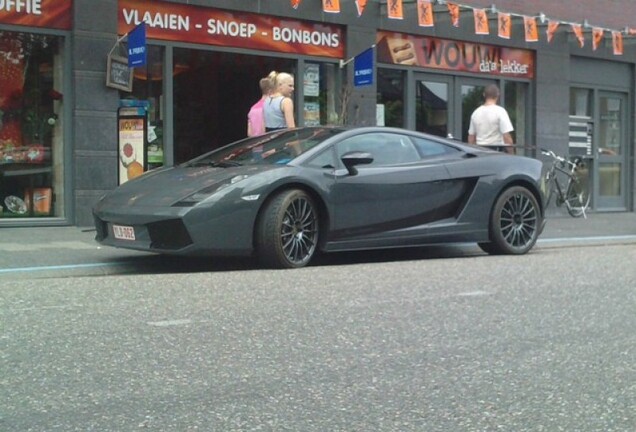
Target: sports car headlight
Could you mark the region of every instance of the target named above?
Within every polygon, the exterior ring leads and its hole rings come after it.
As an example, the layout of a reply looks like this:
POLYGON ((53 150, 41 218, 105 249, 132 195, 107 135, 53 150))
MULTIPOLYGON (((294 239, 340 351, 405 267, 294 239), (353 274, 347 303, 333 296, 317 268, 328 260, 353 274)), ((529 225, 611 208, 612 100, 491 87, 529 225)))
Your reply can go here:
POLYGON ((183 199, 173 205, 177 207, 190 207, 195 205, 204 200, 223 189, 229 186, 237 183, 247 178, 249 175, 238 175, 226 180, 207 187, 195 192, 183 199))

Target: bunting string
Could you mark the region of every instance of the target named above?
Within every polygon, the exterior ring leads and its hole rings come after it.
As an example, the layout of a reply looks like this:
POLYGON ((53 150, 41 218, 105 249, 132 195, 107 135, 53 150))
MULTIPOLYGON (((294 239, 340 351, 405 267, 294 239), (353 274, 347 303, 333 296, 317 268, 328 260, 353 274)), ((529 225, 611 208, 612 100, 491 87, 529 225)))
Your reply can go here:
MULTIPOLYGON (((369 4, 376 2, 386 9, 387 18, 399 20, 404 19, 404 4, 414 4, 416 8, 418 26, 423 27, 434 27, 436 20, 435 15, 441 13, 448 13, 451 25, 455 27, 460 27, 460 16, 462 11, 471 11, 473 16, 475 35, 489 35, 491 31, 490 26, 491 19, 497 23, 496 32, 497 36, 504 39, 510 39, 512 35, 512 22, 514 18, 521 18, 523 22, 524 38, 527 43, 534 43, 539 41, 539 27, 545 27, 546 40, 550 44, 559 29, 569 29, 581 48, 585 47, 586 34, 591 37, 592 50, 596 51, 602 45, 606 35, 611 35, 613 54, 618 55, 623 55, 623 38, 636 38, 636 27, 627 27, 621 30, 613 29, 589 24, 586 19, 583 23, 553 19, 542 13, 535 15, 527 15, 498 10, 495 5, 488 8, 481 8, 458 3, 453 0, 342 0, 343 4, 352 3, 356 9, 357 16, 361 17, 369 8, 369 4)), ((323 12, 328 13, 341 13, 341 0, 322 0, 323 12)), ((299 9, 302 5, 302 0, 290 0, 292 8, 299 9)))

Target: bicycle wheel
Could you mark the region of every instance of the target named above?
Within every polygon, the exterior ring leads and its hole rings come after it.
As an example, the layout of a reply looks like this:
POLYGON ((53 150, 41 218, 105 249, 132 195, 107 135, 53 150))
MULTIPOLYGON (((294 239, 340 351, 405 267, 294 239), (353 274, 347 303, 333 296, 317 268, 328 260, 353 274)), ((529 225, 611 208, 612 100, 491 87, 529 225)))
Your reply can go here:
POLYGON ((565 201, 568 213, 573 217, 578 217, 585 216, 585 213, 590 203, 590 193, 588 184, 579 178, 570 179, 566 193, 566 197, 565 201))

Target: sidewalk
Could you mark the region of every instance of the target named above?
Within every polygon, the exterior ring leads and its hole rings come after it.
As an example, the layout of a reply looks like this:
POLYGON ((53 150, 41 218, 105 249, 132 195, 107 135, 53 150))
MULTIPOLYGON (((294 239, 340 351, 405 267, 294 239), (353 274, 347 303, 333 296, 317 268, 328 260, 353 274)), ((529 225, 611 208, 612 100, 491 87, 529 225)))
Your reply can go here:
MULTIPOLYGON (((57 227, 0 227, 0 287, 3 282, 30 277, 35 274, 39 277, 57 277, 136 273, 144 272, 149 262, 155 262, 156 256, 148 253, 102 246, 94 240, 95 232, 92 227, 61 226, 57 227)), ((636 244, 636 213, 602 213, 588 215, 587 219, 581 218, 576 219, 565 215, 548 216, 545 228, 537 243, 537 248, 545 248, 576 247, 590 245, 625 244, 636 244)), ((476 245, 473 249, 476 253, 480 253, 476 245)))
POLYGON ((547 221, 545 229, 540 239, 576 239, 612 237, 633 237, 636 241, 636 213, 630 212, 623 212, 619 213, 593 213, 587 214, 587 218, 573 218, 567 215, 547 216, 547 221))

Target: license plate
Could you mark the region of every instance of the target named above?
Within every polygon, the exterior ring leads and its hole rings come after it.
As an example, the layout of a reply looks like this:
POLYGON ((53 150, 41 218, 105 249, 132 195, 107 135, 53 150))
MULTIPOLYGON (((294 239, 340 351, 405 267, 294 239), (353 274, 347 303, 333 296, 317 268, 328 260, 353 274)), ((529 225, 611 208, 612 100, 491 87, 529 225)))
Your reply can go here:
POLYGON ((134 228, 129 226, 112 225, 114 237, 117 239, 124 240, 135 240, 135 235, 134 228))

